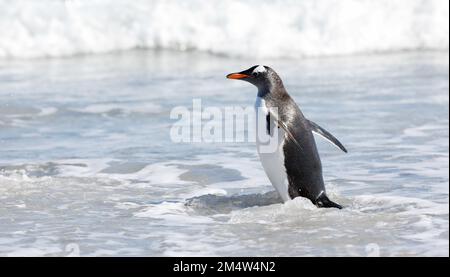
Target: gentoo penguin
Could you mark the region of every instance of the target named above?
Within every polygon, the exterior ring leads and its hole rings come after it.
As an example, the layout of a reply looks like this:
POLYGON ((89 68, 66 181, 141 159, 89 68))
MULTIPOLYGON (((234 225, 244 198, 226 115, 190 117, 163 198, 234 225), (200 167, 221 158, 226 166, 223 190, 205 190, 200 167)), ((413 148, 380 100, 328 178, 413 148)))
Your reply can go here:
MULTIPOLYGON (((343 208, 339 204, 332 202, 327 196, 323 179, 321 162, 314 138, 313 132, 325 138, 345 152, 348 150, 331 134, 315 123, 305 118, 298 106, 287 92, 281 79, 275 71, 267 66, 257 65, 241 72, 228 74, 226 78, 246 81, 256 86, 258 90, 255 106, 258 112, 256 119, 258 126, 265 126, 264 134, 277 141, 275 146, 271 151, 264 150, 259 134, 256 140, 258 153, 264 169, 272 184, 280 195, 284 202, 299 196, 305 197, 318 207, 333 208, 343 208)), ((257 134, 261 133, 257 129, 257 134)))

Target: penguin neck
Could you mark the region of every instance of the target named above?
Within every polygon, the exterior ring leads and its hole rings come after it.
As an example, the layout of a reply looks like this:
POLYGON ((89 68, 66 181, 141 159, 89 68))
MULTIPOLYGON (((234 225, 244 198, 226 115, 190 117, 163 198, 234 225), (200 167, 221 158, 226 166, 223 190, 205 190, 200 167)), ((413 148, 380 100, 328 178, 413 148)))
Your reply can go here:
POLYGON ((282 83, 280 83, 273 85, 274 84, 270 84, 260 87, 258 87, 258 94, 257 96, 264 99, 271 98, 282 98, 288 95, 288 94, 282 83))

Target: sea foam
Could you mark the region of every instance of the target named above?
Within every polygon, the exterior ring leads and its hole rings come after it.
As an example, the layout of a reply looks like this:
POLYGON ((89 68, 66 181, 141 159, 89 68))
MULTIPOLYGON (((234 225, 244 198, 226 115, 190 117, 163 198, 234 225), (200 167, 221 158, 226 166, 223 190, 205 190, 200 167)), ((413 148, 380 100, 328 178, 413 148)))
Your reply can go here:
POLYGON ((27 58, 69 56, 78 54, 101 53, 140 48, 148 49, 197 50, 223 55, 260 58, 303 57, 430 49, 435 50, 448 50, 449 40, 449 2, 445 0, 376 0, 326 0, 276 1, 237 0, 224 1, 214 0, 208 1, 140 0, 130 1, 116 0, 68 1, 52 0, 30 1, 25 0, 11 1, 0 0, 0 58, 27 58))

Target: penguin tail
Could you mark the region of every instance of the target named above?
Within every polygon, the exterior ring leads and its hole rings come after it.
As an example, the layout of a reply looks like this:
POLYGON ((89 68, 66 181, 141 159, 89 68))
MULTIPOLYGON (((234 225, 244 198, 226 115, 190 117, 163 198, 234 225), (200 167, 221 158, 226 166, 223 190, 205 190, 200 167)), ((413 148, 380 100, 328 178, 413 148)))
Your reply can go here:
POLYGON ((321 208, 334 208, 340 209, 344 208, 340 205, 330 200, 325 193, 322 193, 316 200, 314 204, 318 207, 321 208))

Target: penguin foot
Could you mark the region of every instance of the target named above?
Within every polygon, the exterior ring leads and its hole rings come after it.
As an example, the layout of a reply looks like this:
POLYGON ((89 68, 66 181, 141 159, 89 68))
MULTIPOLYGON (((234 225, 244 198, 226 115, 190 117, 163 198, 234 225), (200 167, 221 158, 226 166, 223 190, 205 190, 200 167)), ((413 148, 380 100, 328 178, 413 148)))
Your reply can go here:
POLYGON ((341 209, 344 208, 340 205, 332 201, 327 197, 325 193, 322 193, 316 200, 314 203, 317 207, 322 208, 334 208, 341 209))

